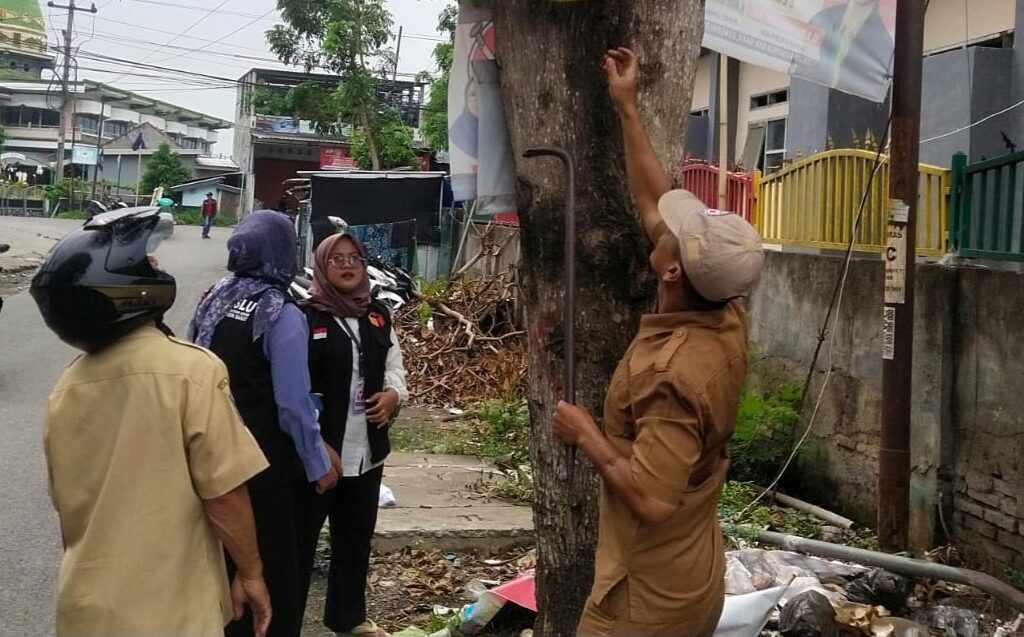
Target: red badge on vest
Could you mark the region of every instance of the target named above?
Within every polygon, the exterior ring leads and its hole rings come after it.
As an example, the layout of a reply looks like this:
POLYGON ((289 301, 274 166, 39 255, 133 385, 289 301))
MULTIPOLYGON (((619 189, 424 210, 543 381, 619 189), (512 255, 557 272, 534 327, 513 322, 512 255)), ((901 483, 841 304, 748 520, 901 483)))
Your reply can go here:
POLYGON ((319 327, 313 329, 313 340, 320 340, 328 338, 328 331, 326 327, 319 327))
POLYGON ((380 314, 376 312, 372 312, 368 315, 368 319, 371 325, 376 328, 380 328, 384 327, 385 323, 384 317, 380 314))

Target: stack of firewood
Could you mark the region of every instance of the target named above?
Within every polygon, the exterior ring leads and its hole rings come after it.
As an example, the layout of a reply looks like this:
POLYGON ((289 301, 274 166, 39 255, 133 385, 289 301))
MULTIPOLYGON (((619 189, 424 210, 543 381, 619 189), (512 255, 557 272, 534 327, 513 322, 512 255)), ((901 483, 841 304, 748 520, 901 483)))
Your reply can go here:
POLYGON ((516 280, 514 268, 491 276, 474 276, 461 271, 445 286, 424 291, 420 300, 401 309, 396 316, 396 329, 403 349, 410 393, 421 403, 448 407, 463 406, 491 399, 504 399, 523 395, 526 368, 524 333, 517 327, 515 315, 516 280))

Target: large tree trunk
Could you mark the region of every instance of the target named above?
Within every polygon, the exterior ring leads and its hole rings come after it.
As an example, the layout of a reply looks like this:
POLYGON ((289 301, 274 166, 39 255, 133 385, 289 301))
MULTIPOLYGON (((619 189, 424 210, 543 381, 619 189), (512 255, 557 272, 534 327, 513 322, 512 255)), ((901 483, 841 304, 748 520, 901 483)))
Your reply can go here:
POLYGON ((563 322, 563 215, 566 181, 559 164, 553 159, 522 159, 522 153, 531 146, 550 145, 562 147, 574 158, 577 168, 577 366, 579 377, 578 401, 600 417, 610 375, 635 332, 639 315, 651 309, 654 288, 647 264, 649 246, 634 214, 625 175, 620 128, 610 103, 601 63, 608 46, 629 46, 641 57, 641 107, 655 151, 674 180, 683 158, 684 125, 689 111, 703 27, 702 0, 597 0, 562 3, 543 0, 493 0, 504 103, 517 162, 523 255, 521 268, 528 337, 530 407, 533 431, 531 447, 535 474, 534 516, 538 543, 538 636, 567 637, 573 634, 592 581, 594 549, 597 534, 596 475, 582 455, 571 464, 564 448, 551 434, 550 417, 561 392, 564 357, 563 322))

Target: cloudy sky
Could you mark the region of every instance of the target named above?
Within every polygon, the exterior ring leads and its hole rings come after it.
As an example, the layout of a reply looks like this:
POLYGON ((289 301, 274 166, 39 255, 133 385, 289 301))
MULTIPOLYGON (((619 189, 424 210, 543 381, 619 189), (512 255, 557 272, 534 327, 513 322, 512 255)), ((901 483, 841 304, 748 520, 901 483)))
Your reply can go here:
MULTIPOLYGON (((279 21, 275 0, 96 0, 97 14, 80 13, 76 15, 74 44, 78 49, 79 78, 111 83, 123 88, 229 120, 234 120, 236 89, 230 82, 211 78, 239 79, 251 67, 280 67, 266 43, 263 33, 279 21), (141 68, 118 63, 112 59, 129 60, 147 65, 152 68, 141 68)), ((404 27, 399 72, 413 74, 425 69, 433 71, 431 53, 438 37, 436 32, 437 16, 449 0, 387 0, 386 4, 393 15, 395 32, 404 27)), ((39 0, 51 42, 56 44, 66 21, 66 12, 47 8, 45 0, 39 0)), ((222 131, 214 153, 231 154, 231 131, 222 131)))

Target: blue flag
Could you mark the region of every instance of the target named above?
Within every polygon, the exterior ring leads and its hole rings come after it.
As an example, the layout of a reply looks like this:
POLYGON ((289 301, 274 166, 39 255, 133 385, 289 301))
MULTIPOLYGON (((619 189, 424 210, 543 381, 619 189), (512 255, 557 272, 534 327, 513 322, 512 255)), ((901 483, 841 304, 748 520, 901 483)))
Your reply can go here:
POLYGON ((132 151, 138 151, 147 148, 143 138, 143 133, 140 131, 137 137, 132 145, 132 151))

